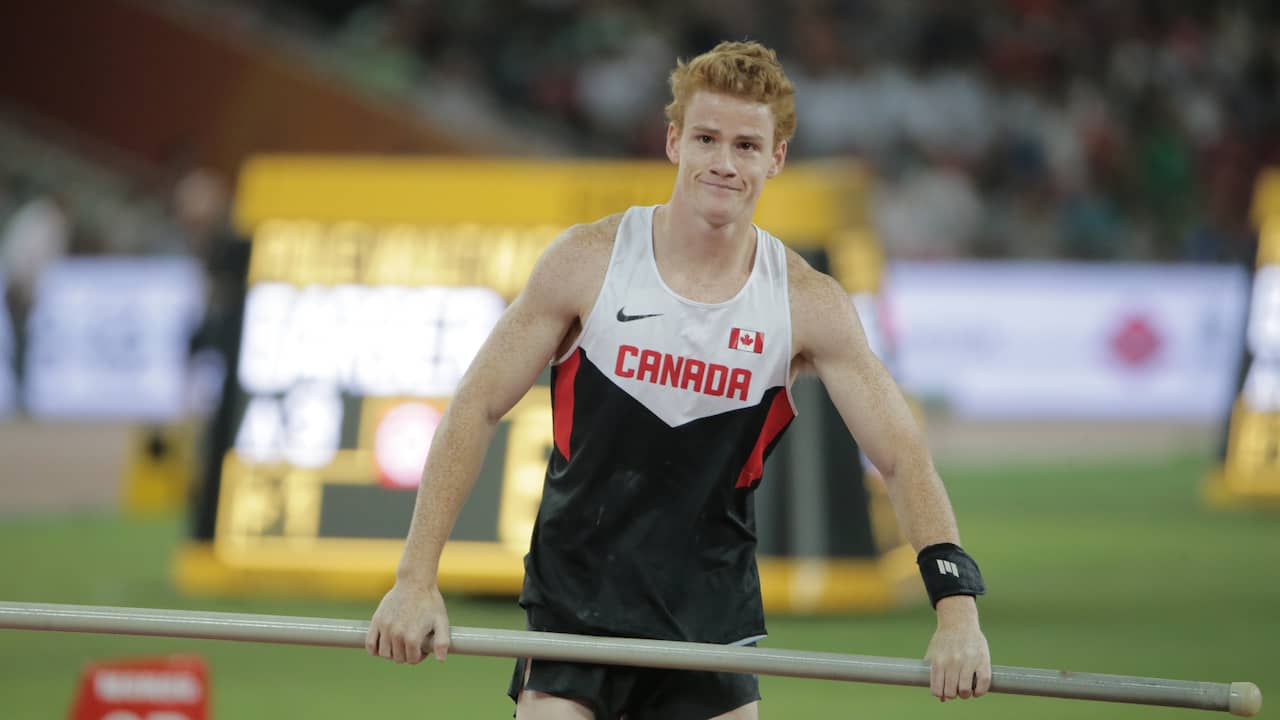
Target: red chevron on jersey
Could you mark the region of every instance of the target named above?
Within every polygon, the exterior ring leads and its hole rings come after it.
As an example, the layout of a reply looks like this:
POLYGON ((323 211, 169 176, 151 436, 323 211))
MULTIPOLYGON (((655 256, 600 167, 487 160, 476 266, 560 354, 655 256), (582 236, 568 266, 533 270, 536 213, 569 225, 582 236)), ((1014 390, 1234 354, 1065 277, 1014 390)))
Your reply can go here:
POLYGON ((763 353, 763 333, 757 331, 735 327, 731 330, 728 348, 758 354, 763 353))
POLYGON ((752 376, 749 370, 742 368, 731 368, 724 365, 647 349, 641 349, 631 345, 621 345, 618 350, 614 372, 616 376, 710 395, 747 400, 752 376))
POLYGON ((557 367, 554 376, 552 395, 553 407, 553 435, 555 447, 568 460, 571 456, 570 440, 572 435, 575 399, 574 382, 581 359, 581 352, 575 352, 557 367))

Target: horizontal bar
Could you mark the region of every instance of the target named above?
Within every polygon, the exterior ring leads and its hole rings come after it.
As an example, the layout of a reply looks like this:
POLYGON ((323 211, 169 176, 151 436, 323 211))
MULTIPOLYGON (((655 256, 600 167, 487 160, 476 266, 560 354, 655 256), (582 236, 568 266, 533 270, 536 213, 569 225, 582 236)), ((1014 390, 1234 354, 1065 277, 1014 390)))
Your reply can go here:
MULTIPOLYGON (((552 660, 675 669, 746 673, 928 687, 930 670, 923 660, 653 640, 609 638, 542 632, 456 627, 451 630, 451 654, 502 657, 531 657, 552 660)), ((0 602, 0 629, 101 633, 258 642, 353 648, 363 648, 369 624, 365 621, 268 615, 27 603, 0 602)), ((1252 682, 1214 683, 993 665, 992 692, 1224 711, 1248 718, 1261 708, 1261 692, 1252 682)))

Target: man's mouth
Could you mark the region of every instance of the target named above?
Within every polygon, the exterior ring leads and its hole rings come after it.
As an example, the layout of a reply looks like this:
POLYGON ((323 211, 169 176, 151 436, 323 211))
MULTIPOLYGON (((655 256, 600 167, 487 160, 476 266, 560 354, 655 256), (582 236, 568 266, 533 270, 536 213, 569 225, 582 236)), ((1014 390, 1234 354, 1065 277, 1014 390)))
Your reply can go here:
POLYGON ((719 184, 706 181, 700 181, 701 183, 710 187, 716 188, 729 191, 736 192, 738 189, 734 187, 726 185, 719 184))

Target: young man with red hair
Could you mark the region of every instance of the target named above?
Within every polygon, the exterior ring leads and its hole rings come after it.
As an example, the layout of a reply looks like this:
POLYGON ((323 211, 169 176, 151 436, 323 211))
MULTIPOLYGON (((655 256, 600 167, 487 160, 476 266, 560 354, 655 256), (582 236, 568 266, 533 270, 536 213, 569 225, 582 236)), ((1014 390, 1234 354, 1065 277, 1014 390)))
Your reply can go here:
MULTIPOLYGON (((551 362, 555 443, 529 553, 521 603, 534 630, 748 645, 765 636, 750 498, 766 457, 794 415, 789 386, 802 368, 818 375, 852 434, 883 475, 905 534, 914 547, 939 623, 925 656, 932 664, 932 692, 942 700, 982 695, 990 686, 990 658, 973 597, 985 591, 976 564, 960 549, 956 519, 920 432, 894 382, 870 350, 849 296, 834 279, 813 269, 751 220, 765 182, 782 171, 796 122, 794 91, 773 51, 751 42, 722 44, 673 71, 666 151, 678 169, 670 201, 570 228, 549 247, 467 371, 432 443, 397 579, 375 613, 366 643, 369 653, 400 662, 419 663, 427 641, 439 660, 447 654, 450 624, 436 580, 439 557, 501 417, 527 392, 546 363, 551 362)), ((548 718, 756 718, 759 695, 755 676, 520 660, 510 689, 520 720, 548 718)))

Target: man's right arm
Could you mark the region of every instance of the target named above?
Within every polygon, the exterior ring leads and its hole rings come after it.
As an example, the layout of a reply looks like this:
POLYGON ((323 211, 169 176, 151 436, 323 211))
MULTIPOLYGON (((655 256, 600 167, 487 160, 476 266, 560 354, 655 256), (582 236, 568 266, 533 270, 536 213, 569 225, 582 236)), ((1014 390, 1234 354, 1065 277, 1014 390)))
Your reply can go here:
POLYGON ((374 616, 365 644, 369 653, 400 662, 416 663, 422 659, 421 646, 429 636, 437 658, 443 660, 448 648, 449 633, 447 616, 437 583, 439 558, 462 506, 470 492, 499 420, 523 397, 562 344, 580 316, 584 317, 600 288, 609 255, 605 239, 608 221, 571 228, 547 249, 537 263, 524 290, 505 311, 463 377, 434 436, 425 466, 394 587, 384 598, 374 616))

